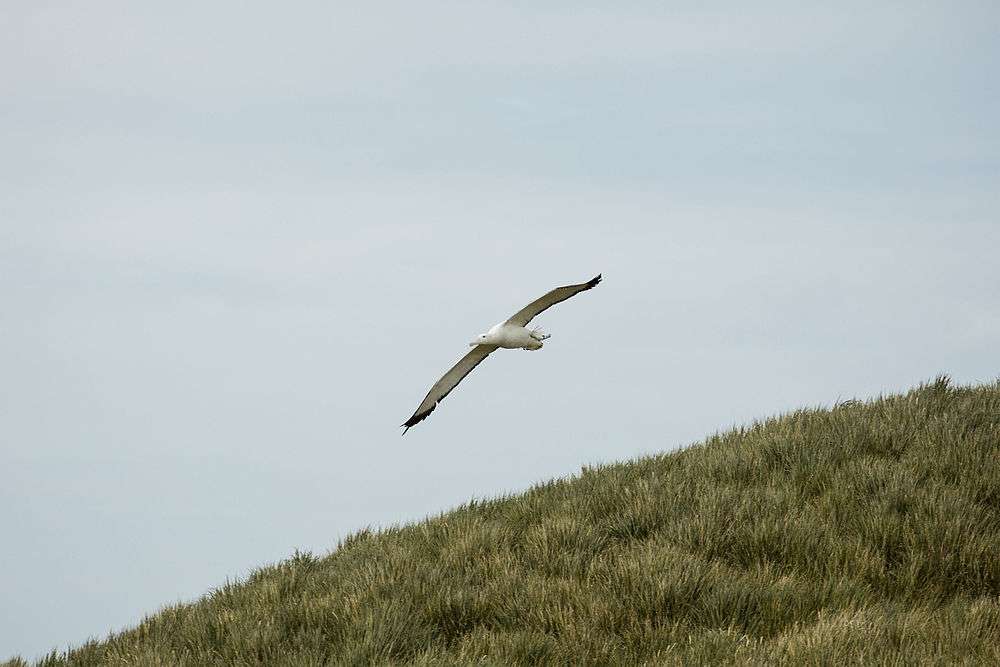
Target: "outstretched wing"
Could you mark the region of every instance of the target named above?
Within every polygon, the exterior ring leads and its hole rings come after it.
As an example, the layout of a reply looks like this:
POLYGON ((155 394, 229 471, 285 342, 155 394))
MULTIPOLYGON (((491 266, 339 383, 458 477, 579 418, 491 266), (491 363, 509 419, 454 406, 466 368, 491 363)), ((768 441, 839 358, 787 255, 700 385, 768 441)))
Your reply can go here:
POLYGON ((403 434, 411 427, 424 419, 435 409, 436 405, 448 395, 471 371, 491 353, 497 349, 497 345, 477 345, 463 357, 434 384, 414 413, 402 426, 406 427, 403 434))
POLYGON ((595 287, 601 280, 600 274, 585 283, 558 287, 532 302, 516 313, 505 322, 508 324, 512 324, 524 327, 537 315, 554 305, 568 299, 581 292, 595 287))

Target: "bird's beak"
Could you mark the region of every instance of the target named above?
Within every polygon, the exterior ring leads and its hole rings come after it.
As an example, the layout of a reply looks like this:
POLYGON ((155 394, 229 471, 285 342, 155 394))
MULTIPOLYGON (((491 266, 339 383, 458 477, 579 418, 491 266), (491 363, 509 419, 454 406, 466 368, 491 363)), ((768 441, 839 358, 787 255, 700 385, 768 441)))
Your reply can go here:
POLYGON ((474 347, 478 345, 479 343, 479 341, 478 340, 474 340, 469 343, 470 348, 471 347, 474 347))

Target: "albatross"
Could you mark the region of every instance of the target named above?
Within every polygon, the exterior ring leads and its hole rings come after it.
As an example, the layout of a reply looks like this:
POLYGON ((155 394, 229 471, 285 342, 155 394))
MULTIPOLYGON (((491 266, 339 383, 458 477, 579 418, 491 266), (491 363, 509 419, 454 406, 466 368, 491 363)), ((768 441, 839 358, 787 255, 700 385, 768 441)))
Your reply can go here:
POLYGON ((404 427, 403 435, 413 426, 428 417, 435 408, 477 365, 498 348, 536 350, 543 348, 543 341, 551 337, 537 328, 529 330, 527 326, 535 316, 553 306, 595 286, 602 281, 600 273, 587 282, 555 288, 527 305, 505 321, 495 325, 485 333, 479 335, 468 344, 473 348, 464 356, 433 385, 412 416, 400 426, 404 427))

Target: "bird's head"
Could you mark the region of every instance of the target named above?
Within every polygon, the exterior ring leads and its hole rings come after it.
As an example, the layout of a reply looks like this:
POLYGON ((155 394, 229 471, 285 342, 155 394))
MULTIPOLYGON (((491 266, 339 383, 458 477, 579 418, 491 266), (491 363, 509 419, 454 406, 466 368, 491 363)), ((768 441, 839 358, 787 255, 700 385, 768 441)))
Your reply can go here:
POLYGON ((472 347, 483 344, 489 344, 490 340, 489 334, 483 333, 485 334, 479 334, 474 340, 470 341, 469 346, 472 347))

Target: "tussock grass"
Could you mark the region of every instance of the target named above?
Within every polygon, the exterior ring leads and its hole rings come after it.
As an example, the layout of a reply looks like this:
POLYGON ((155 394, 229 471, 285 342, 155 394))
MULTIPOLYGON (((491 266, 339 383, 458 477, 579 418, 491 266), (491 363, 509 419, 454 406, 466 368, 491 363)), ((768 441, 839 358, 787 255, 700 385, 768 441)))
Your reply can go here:
POLYGON ((722 434, 681 451, 613 465, 582 469, 580 475, 539 485, 522 495, 472 502, 419 524, 355 533, 324 558, 305 553, 218 588, 196 602, 165 608, 133 629, 42 660, 41 665, 150 664, 340 664, 344 663, 515 664, 983 663, 1000 665, 1000 383, 972 388, 954 387, 943 377, 903 395, 797 412, 722 434))

